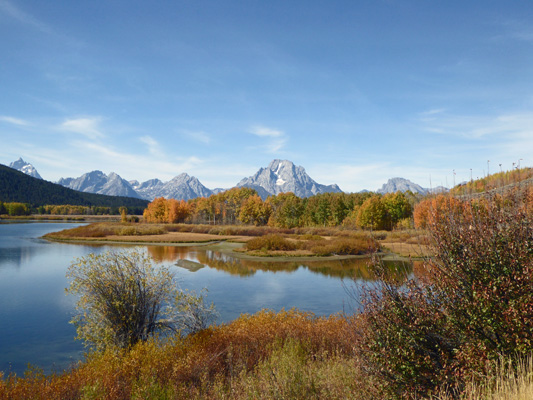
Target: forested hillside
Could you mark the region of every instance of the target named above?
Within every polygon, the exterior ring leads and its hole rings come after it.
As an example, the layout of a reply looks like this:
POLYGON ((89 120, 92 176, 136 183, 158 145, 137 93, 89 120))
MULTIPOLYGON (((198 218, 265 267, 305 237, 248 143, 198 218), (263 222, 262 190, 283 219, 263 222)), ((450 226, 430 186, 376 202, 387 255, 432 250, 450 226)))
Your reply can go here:
POLYGON ((110 196, 79 192, 69 189, 57 184, 31 177, 4 165, 0 165, 0 202, 15 202, 28 203, 33 207, 37 207, 47 205, 64 205, 62 204, 89 206, 98 206, 116 208, 123 206, 127 207, 131 214, 141 214, 144 209, 147 205, 149 201, 127 197, 110 196))

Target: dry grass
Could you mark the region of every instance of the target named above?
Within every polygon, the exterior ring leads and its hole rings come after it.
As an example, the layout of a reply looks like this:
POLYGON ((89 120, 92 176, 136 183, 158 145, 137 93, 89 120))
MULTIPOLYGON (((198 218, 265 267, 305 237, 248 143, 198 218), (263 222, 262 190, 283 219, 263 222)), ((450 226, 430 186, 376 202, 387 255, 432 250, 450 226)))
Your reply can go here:
MULTIPOLYGON (((481 382, 468 384, 460 398, 464 400, 476 400, 480 399, 501 400, 529 400, 533 399, 533 355, 524 360, 520 360, 514 368, 508 361, 502 360, 496 365, 494 374, 488 376, 481 382)), ((451 400, 455 398, 445 393, 434 398, 434 400, 451 400)))
POLYGON ((303 398, 324 399, 367 399, 374 381, 360 370, 352 352, 353 336, 349 321, 340 316, 316 317, 308 313, 285 311, 278 313, 264 311, 252 316, 244 315, 229 324, 211 328, 189 337, 174 339, 166 342, 154 341, 139 344, 127 352, 108 351, 104 353, 94 353, 71 371, 51 376, 44 376, 39 373, 28 373, 24 378, 8 377, 0 380, 0 399, 169 399, 299 399, 303 398))
POLYGON ((287 256, 304 255, 327 256, 338 255, 361 255, 375 253, 379 248, 379 244, 373 239, 365 234, 361 234, 350 236, 338 236, 325 238, 317 235, 312 235, 306 234, 288 238, 275 234, 271 234, 248 241, 245 247, 249 254, 267 256, 276 256, 283 255, 287 256))
POLYGON ((430 246, 424 245, 414 244, 382 241, 380 243, 382 246, 390 251, 403 257, 419 258, 427 256, 432 254, 430 246))
POLYGON ((154 236, 121 235, 112 235, 106 236, 106 240, 113 241, 133 242, 144 243, 193 243, 212 242, 224 240, 241 241, 246 241, 252 238, 241 236, 219 235, 184 232, 171 232, 169 233, 165 233, 154 236))
POLYGON ((230 239, 234 241, 246 241, 250 239, 245 236, 238 236, 204 233, 198 233, 189 231, 169 230, 168 228, 176 228, 171 226, 163 224, 145 224, 113 223, 94 223, 88 225, 52 233, 45 235, 46 238, 58 240, 89 240, 136 243, 196 243, 226 240, 230 239))

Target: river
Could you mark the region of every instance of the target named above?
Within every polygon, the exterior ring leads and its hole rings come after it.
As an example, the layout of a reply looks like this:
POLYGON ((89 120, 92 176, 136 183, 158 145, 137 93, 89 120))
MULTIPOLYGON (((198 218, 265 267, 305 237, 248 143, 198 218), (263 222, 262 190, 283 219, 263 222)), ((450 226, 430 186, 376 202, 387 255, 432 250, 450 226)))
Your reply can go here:
MULTIPOLYGON (((73 223, 43 222, 9 223, 3 221, 0 225, 0 369, 5 375, 13 372, 21 376, 29 364, 42 369, 46 373, 63 370, 74 362, 83 358, 84 347, 81 342, 75 339, 75 327, 68 323, 75 311, 75 298, 65 295, 65 288, 69 285, 64 273, 74 260, 87 254, 136 247, 129 246, 70 244, 51 242, 41 239, 44 234, 81 225, 73 223)), ((320 260, 309 262, 277 262, 244 260, 228 256, 217 247, 193 246, 139 246, 141 250, 149 253, 158 263, 172 266, 181 288, 199 291, 203 288, 208 288, 208 301, 214 303, 219 314, 219 323, 231 321, 243 313, 254 313, 264 308, 277 310, 295 307, 321 316, 344 311, 352 313, 354 306, 352 296, 347 294, 345 287, 349 286, 355 293, 374 278, 367 268, 367 260, 320 260)))

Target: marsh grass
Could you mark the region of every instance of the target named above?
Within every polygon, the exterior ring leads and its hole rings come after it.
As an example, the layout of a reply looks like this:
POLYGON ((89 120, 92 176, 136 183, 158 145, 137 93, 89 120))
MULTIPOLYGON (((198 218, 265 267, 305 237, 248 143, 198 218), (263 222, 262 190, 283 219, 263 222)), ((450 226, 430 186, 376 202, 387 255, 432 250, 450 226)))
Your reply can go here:
POLYGON ((317 317, 311 314, 292 310, 279 312, 263 311, 253 315, 244 315, 229 324, 210 328, 190 336, 174 338, 166 341, 154 340, 138 344, 129 351, 108 350, 89 354, 86 360, 73 367, 72 371, 48 376, 30 370, 23 379, 12 375, 0 380, 0 399, 197 399, 224 399, 276 398, 295 399, 305 398, 324 399, 347 398, 364 399, 373 382, 359 370, 352 351, 353 333, 347 320, 341 316, 317 317))
POLYGON ((375 252, 380 249, 378 242, 365 234, 361 234, 349 236, 335 236, 326 238, 316 235, 307 234, 295 236, 293 240, 291 236, 286 237, 276 234, 271 234, 264 236, 255 238, 247 242, 245 246, 247 251, 258 251, 267 254, 280 251, 291 252, 310 254, 318 256, 345 255, 357 255, 370 254, 375 252))

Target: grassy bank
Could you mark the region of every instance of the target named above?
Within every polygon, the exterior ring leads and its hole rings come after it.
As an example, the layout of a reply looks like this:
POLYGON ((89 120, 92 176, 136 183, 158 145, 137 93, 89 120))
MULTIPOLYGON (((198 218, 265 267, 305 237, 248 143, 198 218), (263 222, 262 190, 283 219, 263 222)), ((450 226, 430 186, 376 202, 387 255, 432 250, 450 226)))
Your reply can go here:
POLYGON ((44 237, 50 240, 137 243, 181 244, 226 241, 248 243, 240 251, 252 256, 263 257, 303 257, 345 255, 359 255, 370 254, 383 248, 403 256, 418 257, 428 254, 428 238, 426 232, 414 230, 391 232, 380 231, 372 232, 342 228, 301 228, 285 229, 272 227, 238 226, 221 226, 186 224, 157 224, 101 222, 48 234, 44 237))

